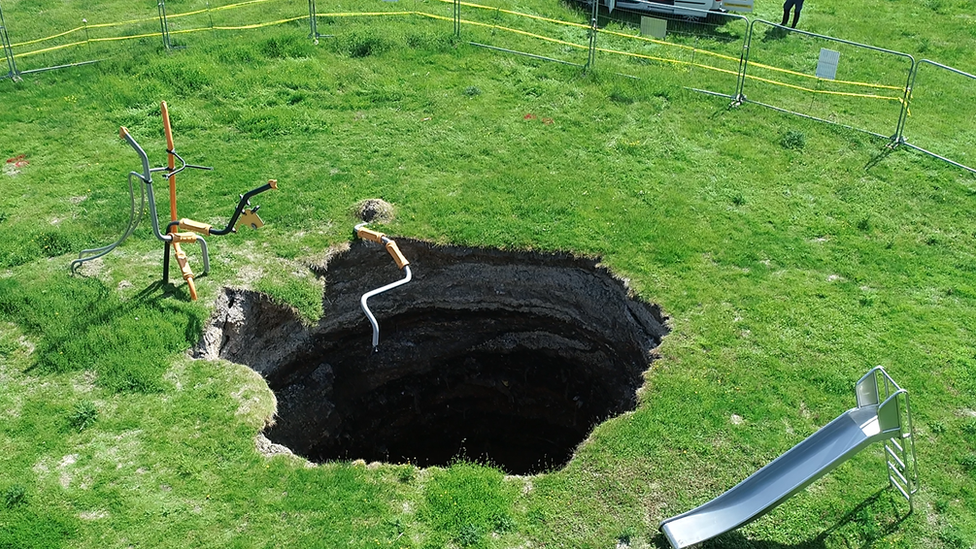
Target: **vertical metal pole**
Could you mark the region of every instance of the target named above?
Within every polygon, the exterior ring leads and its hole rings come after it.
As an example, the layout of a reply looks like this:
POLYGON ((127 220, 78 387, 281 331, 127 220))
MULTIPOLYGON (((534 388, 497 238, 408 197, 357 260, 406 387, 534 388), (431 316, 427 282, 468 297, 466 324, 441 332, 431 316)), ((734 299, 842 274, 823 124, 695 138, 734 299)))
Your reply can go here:
POLYGON ((206 8, 208 16, 209 21, 209 25, 213 33, 215 34, 212 14, 211 7, 209 0, 207 0, 206 4, 206 8))
POLYGON ((171 45, 168 26, 168 20, 166 15, 165 2, 164 0, 159 0, 157 5, 159 18, 161 27, 161 32, 164 48, 167 50, 171 49, 171 45))
POLYGON ((904 135, 904 131, 910 107, 912 92, 917 76, 917 72, 920 64, 911 56, 912 63, 907 80, 902 102, 902 108, 899 117, 898 126, 897 124, 895 135, 892 136, 890 146, 897 146, 906 142, 904 135))
POLYGON ((733 94, 733 102, 730 106, 737 106, 741 105, 744 98, 742 94, 742 89, 744 85, 746 64, 747 64, 748 54, 751 43, 752 29, 752 22, 745 20, 747 24, 742 49, 740 56, 738 72, 736 84, 736 88, 733 94))
POLYGON ((589 34, 588 55, 587 61, 583 69, 583 75, 587 74, 590 69, 592 69, 595 63, 596 49, 596 44, 598 28, 599 0, 592 0, 591 24, 588 33, 589 34))
POLYGON ((7 28, 3 14, 2 7, 0 5, 0 46, 2 46, 8 66, 8 73, 6 76, 10 78, 16 82, 21 80, 19 71, 18 71, 12 49, 7 32, 7 28))
POLYGON ((315 0, 308 0, 309 12, 309 17, 310 33, 309 37, 313 40, 313 44, 317 45, 319 36, 317 30, 317 24, 316 11, 315 0))
POLYGON ((456 37, 460 37, 460 25, 461 27, 460 19, 460 0, 454 0, 453 7, 454 32, 456 37))
POLYGON ((756 22, 754 19, 749 25, 742 56, 740 60, 740 73, 737 91, 733 102, 730 106, 734 107, 742 104, 746 101, 746 97, 744 93, 744 84, 746 80, 747 70, 751 52, 751 42, 754 35, 754 26, 756 22))
POLYGON ((88 27, 87 22, 87 18, 83 18, 82 22, 84 27, 86 38, 86 43, 88 47, 89 51, 90 55, 91 53, 91 47, 90 36, 88 27))

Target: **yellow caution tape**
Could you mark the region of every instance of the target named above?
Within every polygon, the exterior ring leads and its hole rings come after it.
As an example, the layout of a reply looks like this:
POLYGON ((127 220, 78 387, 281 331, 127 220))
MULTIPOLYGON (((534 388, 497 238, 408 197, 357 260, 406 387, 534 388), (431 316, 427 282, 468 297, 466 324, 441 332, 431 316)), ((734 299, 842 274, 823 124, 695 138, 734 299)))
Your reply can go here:
MULTIPOLYGON (((545 41, 582 49, 588 49, 588 46, 581 45, 570 42, 520 30, 493 24, 464 20, 462 18, 461 23, 481 27, 501 30, 524 36, 535 38, 545 41)), ((432 18, 450 20, 447 17, 430 14, 422 14, 432 18)))
POLYGON ((737 76, 738 72, 703 64, 667 58, 659 57, 643 54, 600 48, 596 50, 605 53, 615 54, 657 61, 674 64, 692 66, 715 71, 737 76))
POLYGON ((642 36, 639 36, 602 29, 599 32, 610 35, 626 38, 633 39, 665 46, 669 46, 688 50, 693 52, 700 53, 731 61, 738 63, 739 58, 726 55, 690 46, 668 42, 642 36))
POLYGON ((905 89, 902 87, 882 84, 862 83, 862 82, 838 80, 825 80, 813 75, 803 73, 750 61, 748 67, 756 67, 768 70, 789 74, 796 76, 842 84, 883 89, 889 89, 901 91, 905 89))
MULTIPOLYGON (((688 50, 694 52, 719 58, 738 63, 738 58, 699 48, 670 42, 603 29, 598 29, 598 32, 620 37, 634 39, 665 46, 669 46, 688 50)), ((463 6, 499 12, 531 19, 580 28, 589 29, 588 25, 570 22, 508 10, 466 2, 460 2, 463 6)), ((817 76, 754 62, 749 62, 751 66, 807 78, 819 79, 817 76)), ((832 80, 834 83, 883 89, 902 90, 902 87, 880 84, 840 80, 832 80)), ((454 0, 437 0, 441 2, 453 4, 454 0)))
POLYGON ((903 102, 903 98, 899 97, 884 96, 871 94, 863 94, 848 92, 844 92, 828 90, 816 90, 797 85, 789 84, 746 74, 747 78, 771 84, 813 93, 866 98, 889 100, 903 102))
POLYGON ((276 25, 278 25, 302 19, 308 19, 307 15, 269 22, 238 26, 216 26, 204 28, 185 30, 171 31, 171 34, 180 34, 210 30, 241 30, 261 28, 276 25))
POLYGON ((243 2, 221 6, 202 9, 190 12, 170 15, 166 16, 169 18, 176 18, 185 17, 202 13, 214 12, 237 8, 249 5, 268 2, 274 0, 251 0, 243 2))
MULTIPOLYGON (((559 20, 510 10, 502 9, 495 7, 465 2, 460 2, 461 6, 469 7, 514 15, 531 19, 580 28, 585 29, 590 29, 589 25, 559 20)), ((441 2, 453 4, 455 0, 437 0, 441 2)))
POLYGON ((43 42, 71 34, 78 31, 84 30, 85 27, 78 27, 73 29, 51 36, 28 41, 18 43, 14 43, 10 45, 11 48, 25 46, 43 42))
MULTIPOLYGON (((159 17, 152 17, 116 22, 87 24, 83 26, 74 28, 67 31, 50 36, 22 42, 11 44, 11 48, 26 46, 52 40, 58 38, 87 29, 107 28, 158 21, 159 17)), ((206 9, 177 14, 167 14, 167 19, 174 19, 202 13, 218 11, 237 8, 249 5, 268 2, 273 0, 249 0, 249 1, 206 9)), ((307 18, 305 15, 288 21, 307 18)), ((66 48, 77 44, 77 43, 64 45, 66 48)), ((92 39, 91 41, 99 40, 104 41, 103 39, 92 39)), ((258 28, 256 27, 242 27, 245 28, 258 28)), ((278 24, 276 22, 267 24, 278 24)))
POLYGON ((348 12, 326 13, 316 13, 315 17, 351 17, 374 16, 388 16, 411 15, 427 15, 420 12, 408 11, 401 11, 397 12, 348 12))
POLYGON ((15 58, 21 58, 47 52, 54 51, 71 47, 86 44, 86 42, 78 42, 56 46, 24 53, 16 54, 12 56, 15 58))

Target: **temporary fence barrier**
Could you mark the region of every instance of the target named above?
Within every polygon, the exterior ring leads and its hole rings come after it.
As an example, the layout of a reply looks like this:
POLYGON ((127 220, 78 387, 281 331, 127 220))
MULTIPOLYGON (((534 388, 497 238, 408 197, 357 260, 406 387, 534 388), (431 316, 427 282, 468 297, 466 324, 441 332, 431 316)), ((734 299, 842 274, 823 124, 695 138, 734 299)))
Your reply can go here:
POLYGON ((101 55, 110 51, 107 43, 136 38, 158 36, 158 18, 152 13, 150 4, 129 5, 127 11, 108 10, 99 4, 87 5, 83 8, 67 3, 64 9, 46 13, 42 16, 32 12, 31 4, 17 3, 5 13, 7 32, 11 30, 10 23, 16 21, 17 34, 7 47, 12 59, 16 64, 17 74, 21 75, 95 63, 101 55), (69 29, 52 35, 44 35, 52 26, 69 29), (78 49, 85 52, 81 55, 77 54, 78 49), (95 22, 104 20, 117 22, 95 22))
POLYGON ((291 24, 303 27, 310 19, 310 15, 306 15, 300 4, 292 0, 248 0, 215 6, 208 0, 191 0, 184 5, 185 12, 167 14, 166 20, 170 35, 176 35, 178 44, 186 35, 204 32, 253 30, 259 28, 291 24))
POLYGON ((2 7, 0 5, 0 46, 3 50, 5 59, 8 67, 8 72, 6 76, 13 79, 20 79, 19 75, 6 29, 6 25, 2 7))
POLYGON ((600 8, 598 18, 598 40, 594 50, 600 54, 622 56, 632 61, 632 70, 649 65, 664 65, 676 69, 680 82, 697 91, 733 99, 738 91, 744 51, 749 32, 749 20, 741 15, 700 10, 692 8, 679 8, 675 17, 666 14, 618 7, 612 9, 600 8))
POLYGON ((976 174, 976 119, 976 76, 968 73, 927 59, 919 60, 912 78, 911 116, 905 124, 900 140, 902 144, 976 174), (960 127, 955 125, 947 126, 940 113, 948 110, 957 113, 969 113, 971 122, 960 127), (921 80, 924 86, 918 87, 920 73, 924 73, 921 80))
POLYGON ((526 13, 514 10, 514 5, 505 4, 509 0, 493 0, 490 5, 477 2, 465 2, 458 0, 439 0, 450 2, 455 6, 455 28, 457 33, 471 45, 524 56, 582 67, 586 67, 590 48, 591 25, 561 20, 548 15, 526 13))
POLYGON ((555 3, 551 13, 525 13, 509 0, 464 1, 460 0, 344 0, 341 11, 321 12, 313 0, 307 0, 307 12, 298 0, 249 0, 214 6, 207 0, 170 0, 180 12, 169 11, 165 0, 158 0, 155 15, 147 4, 132 3, 124 13, 96 4, 83 7, 67 4, 64 9, 35 18, 28 4, 17 4, 5 13, 0 5, 0 42, 8 68, 5 77, 17 80, 23 74, 94 63, 100 55, 110 55, 115 42, 136 40, 148 43, 161 39, 164 50, 180 47, 184 36, 205 31, 238 31, 278 25, 308 26, 310 38, 318 43, 320 24, 349 26, 350 20, 392 16, 409 20, 412 29, 421 18, 438 25, 451 21, 454 35, 476 46, 582 67, 584 72, 594 66, 598 54, 631 61, 613 65, 641 78, 652 67, 672 67, 680 83, 694 90, 731 99, 733 104, 751 103, 794 115, 861 131, 888 140, 891 147, 901 144, 973 172, 976 123, 964 128, 945 127, 932 105, 951 103, 959 110, 976 114, 976 76, 929 60, 916 63, 912 55, 730 14, 681 8, 678 18, 614 6, 614 0, 583 0, 583 22, 562 20, 566 11, 555 3), (912 99, 921 101, 911 125, 911 141, 905 131, 912 99), (17 42, 10 41, 8 21, 13 14, 18 25, 17 42), (70 29, 51 35, 43 35, 51 26, 70 29), (920 94, 917 80, 920 67, 925 66, 920 94))
POLYGON ((754 20, 751 25, 738 97, 739 103, 752 103, 783 112, 864 132, 897 143, 907 111, 910 82, 915 63, 914 58, 908 54, 790 28, 762 20, 754 20))

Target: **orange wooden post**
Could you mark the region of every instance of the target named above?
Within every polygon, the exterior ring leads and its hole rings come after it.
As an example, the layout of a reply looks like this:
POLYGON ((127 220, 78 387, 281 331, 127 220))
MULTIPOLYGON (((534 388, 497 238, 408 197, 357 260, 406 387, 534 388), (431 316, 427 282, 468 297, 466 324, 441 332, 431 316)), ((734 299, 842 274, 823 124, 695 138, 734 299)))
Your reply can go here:
MULTIPOLYGON (((172 173, 175 169, 175 147, 169 115, 167 102, 161 101, 161 112, 163 120, 166 142, 169 174, 170 207, 171 221, 177 221, 176 178, 172 173)), ((198 299, 192 272, 185 253, 175 238, 171 244, 183 278, 187 283, 192 301, 198 299)), ((171 226, 168 232, 172 234, 177 232, 178 226, 171 226)), ((166 261, 168 265, 168 249, 167 251, 166 261)))
MULTIPOLYGON (((168 167, 171 173, 175 168, 175 157, 172 152, 175 148, 170 120, 168 112, 168 107, 166 101, 161 101, 161 111, 163 120, 168 156, 168 167)), ((178 218, 177 211, 175 175, 169 175, 170 206, 171 221, 176 221, 178 218)), ((170 233, 176 230, 171 228, 170 233)))

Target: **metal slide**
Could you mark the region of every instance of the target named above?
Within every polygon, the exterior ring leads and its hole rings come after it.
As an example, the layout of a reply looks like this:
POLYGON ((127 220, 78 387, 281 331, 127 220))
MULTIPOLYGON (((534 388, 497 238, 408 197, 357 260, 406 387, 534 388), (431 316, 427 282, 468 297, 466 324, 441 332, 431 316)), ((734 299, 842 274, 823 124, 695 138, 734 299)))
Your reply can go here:
POLYGON ((858 407, 847 411, 812 435, 725 493, 695 509, 663 521, 659 527, 674 549, 687 547, 740 527, 758 518, 874 442, 886 441, 885 449, 889 470, 889 480, 910 502, 917 485, 917 468, 914 457, 914 446, 911 436, 911 420, 906 391, 900 389, 879 366, 871 370, 856 385, 858 407), (880 402, 878 379, 882 376, 885 390, 891 387, 897 389, 880 402))

